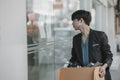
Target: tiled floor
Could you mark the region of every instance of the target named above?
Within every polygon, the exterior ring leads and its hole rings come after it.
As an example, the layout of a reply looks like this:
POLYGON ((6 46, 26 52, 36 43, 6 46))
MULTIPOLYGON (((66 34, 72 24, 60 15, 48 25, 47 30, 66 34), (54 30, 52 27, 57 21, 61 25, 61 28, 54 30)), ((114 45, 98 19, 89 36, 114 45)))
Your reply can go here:
POLYGON ((118 70, 111 70, 111 72, 112 80, 120 80, 120 66, 118 70))
POLYGON ((111 72, 112 80, 120 80, 120 53, 119 53, 113 57, 113 64, 111 66, 111 72))

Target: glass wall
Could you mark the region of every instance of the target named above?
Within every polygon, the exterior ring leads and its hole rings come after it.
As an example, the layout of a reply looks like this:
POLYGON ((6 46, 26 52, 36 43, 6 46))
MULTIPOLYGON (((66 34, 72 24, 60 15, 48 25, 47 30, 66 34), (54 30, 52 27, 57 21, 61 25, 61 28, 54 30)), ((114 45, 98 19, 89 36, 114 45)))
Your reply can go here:
POLYGON ((27 11, 26 15, 27 19, 26 29, 27 27, 28 53, 28 74, 29 80, 57 80, 57 73, 60 67, 63 67, 65 63, 69 60, 71 55, 72 39, 73 35, 77 34, 76 33, 73 28, 72 26, 71 17, 72 12, 80 8, 80 4, 79 0, 27 0, 27 11))

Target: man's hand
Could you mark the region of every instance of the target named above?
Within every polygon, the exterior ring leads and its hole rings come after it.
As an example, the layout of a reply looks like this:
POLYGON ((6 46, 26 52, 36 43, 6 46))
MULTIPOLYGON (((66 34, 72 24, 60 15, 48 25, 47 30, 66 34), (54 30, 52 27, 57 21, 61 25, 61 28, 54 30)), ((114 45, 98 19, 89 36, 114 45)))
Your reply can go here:
POLYGON ((104 64, 104 65, 100 67, 99 74, 99 75, 101 78, 105 76, 106 72, 107 64, 104 64))

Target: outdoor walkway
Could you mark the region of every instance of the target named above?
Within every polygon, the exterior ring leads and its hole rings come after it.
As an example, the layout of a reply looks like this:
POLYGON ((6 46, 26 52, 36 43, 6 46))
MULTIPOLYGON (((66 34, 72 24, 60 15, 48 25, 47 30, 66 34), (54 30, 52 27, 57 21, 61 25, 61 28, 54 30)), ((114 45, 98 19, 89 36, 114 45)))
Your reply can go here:
POLYGON ((111 72, 112 80, 120 80, 120 53, 117 53, 117 55, 113 56, 113 62, 111 66, 111 72))

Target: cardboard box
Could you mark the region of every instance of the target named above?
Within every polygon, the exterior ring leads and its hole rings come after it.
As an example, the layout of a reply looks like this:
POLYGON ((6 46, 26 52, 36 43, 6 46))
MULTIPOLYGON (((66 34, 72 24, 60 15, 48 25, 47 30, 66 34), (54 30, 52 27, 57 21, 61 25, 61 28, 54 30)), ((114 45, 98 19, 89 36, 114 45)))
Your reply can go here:
POLYGON ((60 68, 58 74, 58 80, 95 80, 93 79, 94 77, 94 69, 96 69, 92 67, 92 68, 85 67, 83 68, 60 68))

